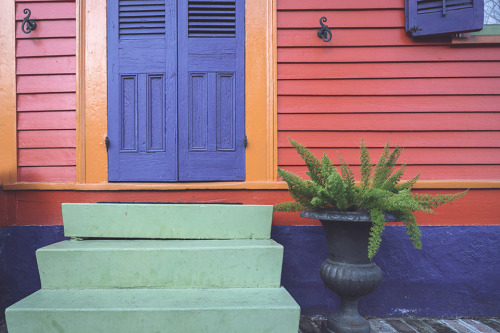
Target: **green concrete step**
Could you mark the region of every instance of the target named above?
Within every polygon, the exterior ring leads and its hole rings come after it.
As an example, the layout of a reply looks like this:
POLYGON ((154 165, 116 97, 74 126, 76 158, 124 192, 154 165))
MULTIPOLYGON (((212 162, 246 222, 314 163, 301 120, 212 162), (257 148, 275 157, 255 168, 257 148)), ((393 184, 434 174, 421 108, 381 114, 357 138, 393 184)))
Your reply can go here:
POLYGON ((280 287, 283 247, 273 240, 85 240, 79 241, 71 240, 53 244, 37 250, 37 258, 42 288, 55 289, 88 288, 223 288, 248 287, 280 287))
POLYGON ((62 203, 62 211, 65 235, 69 237, 94 238, 148 238, 171 239, 269 239, 270 235, 273 207, 269 205, 188 204, 96 204, 62 203))
POLYGON ((284 288, 242 288, 238 289, 101 289, 93 290, 40 290, 15 304, 6 310, 6 319, 9 333, 59 333, 63 332, 78 333, 194 333, 202 332, 207 333, 296 333, 298 329, 300 312, 299 306, 284 288))

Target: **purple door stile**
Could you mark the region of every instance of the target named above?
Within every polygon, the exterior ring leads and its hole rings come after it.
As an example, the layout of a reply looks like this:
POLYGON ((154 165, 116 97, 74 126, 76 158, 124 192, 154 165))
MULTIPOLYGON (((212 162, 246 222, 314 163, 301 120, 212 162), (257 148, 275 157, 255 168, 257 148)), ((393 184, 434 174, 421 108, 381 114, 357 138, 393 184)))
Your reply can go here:
POLYGON ((179 114, 179 181, 240 181, 245 179, 244 112, 245 99, 244 92, 244 52, 245 42, 244 19, 244 0, 207 2, 194 0, 179 1, 179 114))

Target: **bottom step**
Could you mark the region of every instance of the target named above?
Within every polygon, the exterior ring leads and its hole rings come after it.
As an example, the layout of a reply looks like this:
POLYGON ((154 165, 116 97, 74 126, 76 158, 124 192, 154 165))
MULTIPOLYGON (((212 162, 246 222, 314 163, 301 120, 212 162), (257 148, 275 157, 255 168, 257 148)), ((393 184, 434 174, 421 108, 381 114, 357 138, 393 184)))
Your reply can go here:
POLYGON ((6 319, 9 333, 25 333, 29 332, 46 333, 59 333, 63 332, 78 333, 201 333, 235 333, 297 333, 299 324, 300 308, 284 288, 241 288, 237 289, 104 289, 82 290, 41 290, 16 303, 6 310, 6 319))

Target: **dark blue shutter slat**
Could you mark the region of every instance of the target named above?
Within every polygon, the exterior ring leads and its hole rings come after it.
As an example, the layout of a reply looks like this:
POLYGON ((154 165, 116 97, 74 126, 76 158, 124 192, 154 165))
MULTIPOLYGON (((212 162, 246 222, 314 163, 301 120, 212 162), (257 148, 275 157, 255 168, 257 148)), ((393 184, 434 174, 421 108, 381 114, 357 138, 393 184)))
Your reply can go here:
POLYGON ((179 2, 179 176, 180 181, 232 181, 245 179, 244 113, 244 0, 214 0, 210 1, 188 0, 179 2))
POLYGON ((188 36, 193 37, 235 37, 236 31, 236 0, 228 1, 208 1, 188 0, 188 36))
POLYGON ((476 31, 483 29, 484 5, 484 0, 405 0, 405 9, 406 31, 413 36, 421 36, 476 31))
POLYGON ((119 33, 119 37, 122 37, 130 35, 140 35, 144 36, 151 35, 165 34, 165 2, 159 2, 155 0, 144 0, 140 3, 122 0, 118 0, 119 33), (154 20, 149 19, 154 17, 154 20))
POLYGON ((110 139, 110 146, 108 151, 109 181, 177 181, 177 152, 176 79, 177 45, 176 0, 145 0, 141 1, 121 0, 108 0, 108 135, 110 139))

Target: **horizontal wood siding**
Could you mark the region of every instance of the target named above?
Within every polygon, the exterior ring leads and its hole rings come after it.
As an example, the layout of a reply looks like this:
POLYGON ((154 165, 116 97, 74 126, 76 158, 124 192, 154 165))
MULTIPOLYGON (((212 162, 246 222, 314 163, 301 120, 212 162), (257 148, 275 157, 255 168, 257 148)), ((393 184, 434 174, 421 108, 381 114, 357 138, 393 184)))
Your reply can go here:
POLYGON ((326 151, 335 161, 338 152, 352 165, 355 173, 359 174, 359 145, 362 138, 371 149, 372 159, 377 159, 386 141, 406 147, 399 161, 408 163, 407 178, 422 171, 421 179, 434 180, 465 179, 500 179, 500 48, 479 46, 465 47, 452 47, 450 37, 438 37, 413 40, 404 32, 404 0, 358 0, 354 1, 332 0, 277 0, 278 16, 278 165, 306 177, 304 164, 291 147, 287 138, 292 137, 310 148, 319 157, 326 151), (331 42, 325 43, 316 36, 321 16, 326 17, 333 34, 331 42))
MULTIPOLYGON (((191 202, 195 201, 199 203, 235 203, 269 205, 290 200, 288 192, 284 190, 263 191, 259 190, 195 190, 193 191, 16 191, 10 205, 15 222, 9 224, 24 225, 55 225, 62 224, 61 203, 68 202, 83 202, 87 203, 104 202, 191 202)), ((438 214, 430 214, 418 213, 417 220, 421 225, 493 225, 498 224, 498 216, 500 216, 500 206, 498 202, 500 198, 500 190, 496 189, 488 190, 479 190, 471 189, 466 197, 453 203, 436 209, 438 214), (463 218, 467 216, 472 218, 463 218)), ((274 212, 273 217, 273 225, 319 225, 319 220, 301 218, 298 214, 274 212)), ((457 191, 449 190, 425 190, 424 193, 452 193, 457 191)), ((26 174, 25 177, 38 177, 33 174, 26 174)), ((60 173, 67 172, 62 167, 60 173)), ((21 174, 26 170, 21 169, 21 174)))
POLYGON ((74 182, 76 178, 76 41, 76 6, 74 1, 24 1, 16 0, 16 55, 18 130, 18 182, 74 182), (21 29, 22 19, 26 16, 23 12, 24 7, 31 9, 31 18, 37 22, 37 28, 29 34, 24 34, 21 29))

